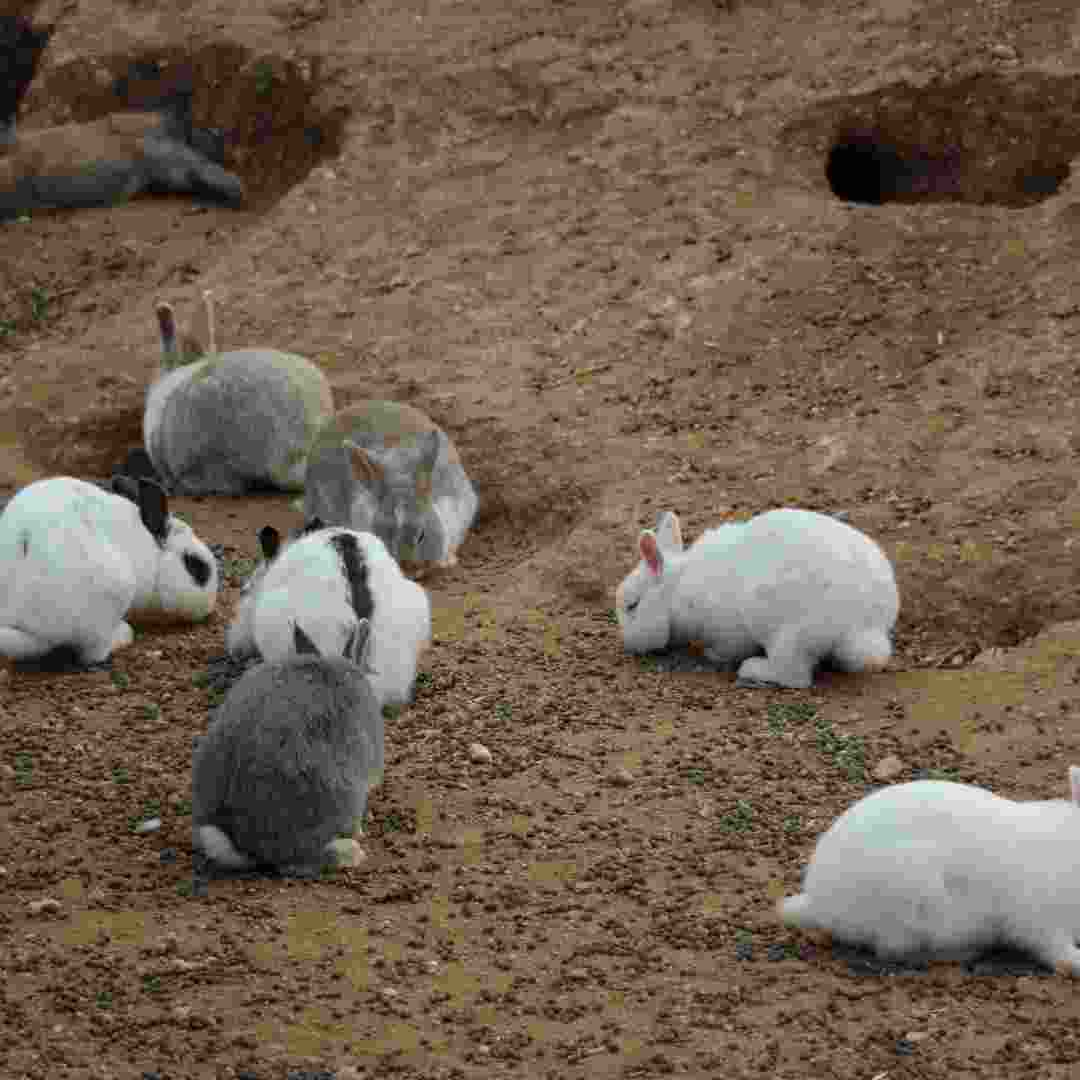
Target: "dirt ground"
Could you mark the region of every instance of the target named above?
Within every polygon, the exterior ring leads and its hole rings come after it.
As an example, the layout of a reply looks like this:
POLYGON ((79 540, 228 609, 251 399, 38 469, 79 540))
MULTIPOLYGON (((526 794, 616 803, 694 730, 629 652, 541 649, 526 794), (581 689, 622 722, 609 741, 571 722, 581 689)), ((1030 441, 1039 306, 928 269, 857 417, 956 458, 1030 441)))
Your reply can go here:
POLYGON ((0 693, 0 1073, 4 1078, 547 1078, 696 1076, 805 1078, 1074 1077, 1080 1062, 1080 998, 1074 985, 1021 959, 892 968, 810 941, 775 921, 775 898, 794 891, 815 838, 839 811, 882 780, 950 776, 1023 798, 1065 794, 1067 763, 1080 760, 1080 577, 1077 570, 1080 190, 1068 164, 1080 150, 1080 21, 1073 0, 615 0, 250 0, 70 0, 22 119, 26 127, 101 115, 115 79, 135 61, 194 64, 198 122, 220 128, 252 198, 239 212, 168 198, 0 224, 0 495, 50 472, 104 478, 139 439, 143 395, 158 358, 153 302, 167 297, 185 318, 205 287, 217 294, 223 345, 272 344, 319 360, 339 401, 384 395, 417 403, 452 432, 483 502, 458 566, 429 579, 436 632, 412 704, 388 725, 386 783, 372 800, 366 864, 317 881, 193 877, 189 811, 191 747, 219 696, 224 631, 262 524, 297 525, 287 497, 178 499, 174 507, 225 554, 220 612, 195 630, 144 627, 107 672, 3 672, 0 693), (613 589, 634 563, 637 531, 674 508, 688 531, 783 504, 840 512, 881 542, 895 562, 903 602, 893 666, 877 676, 824 675, 811 692, 748 690, 693 661, 624 656, 612 617, 613 589), (856 163, 902 161, 879 206, 837 199, 825 174, 831 146, 850 137, 856 163), (469 760, 473 741, 491 750, 490 764, 469 760))

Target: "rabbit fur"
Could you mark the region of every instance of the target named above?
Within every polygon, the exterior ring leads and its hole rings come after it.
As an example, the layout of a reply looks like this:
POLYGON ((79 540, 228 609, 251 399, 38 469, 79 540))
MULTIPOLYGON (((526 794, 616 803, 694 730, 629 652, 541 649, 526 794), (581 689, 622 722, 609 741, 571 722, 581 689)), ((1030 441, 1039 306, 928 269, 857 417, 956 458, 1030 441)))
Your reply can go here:
POLYGON ((1080 977, 1080 951, 1074 942, 1080 933, 1080 851, 1071 843, 1073 830, 1080 831, 1080 767, 1069 768, 1070 799, 1014 802, 980 787, 944 781, 923 780, 882 788, 854 804, 818 839, 800 894, 781 900, 777 910, 788 926, 829 932, 837 940, 870 947, 887 959, 927 953, 951 959, 996 945, 1010 945, 1028 951, 1050 968, 1080 977))
POLYGON ((336 655, 360 620, 370 619, 369 683, 379 704, 405 704, 411 698, 419 656, 431 639, 430 599, 425 589, 405 576, 380 540, 372 534, 344 528, 314 527, 282 546, 276 530, 268 526, 260 530, 259 541, 263 559, 248 582, 226 637, 227 650, 236 657, 259 653, 264 660, 282 660, 294 650, 293 623, 300 622, 323 655, 336 655))
POLYGON ((164 302, 156 308, 162 345, 162 370, 147 392, 143 422, 144 445, 154 468, 172 491, 194 494, 239 494, 265 487, 294 491, 303 489, 309 446, 321 422, 333 412, 332 391, 324 373, 306 358, 272 349, 250 348, 201 355, 198 343, 178 338, 172 308, 164 302))
POLYGON ((363 618, 355 624, 340 655, 323 656, 298 623, 293 623, 294 655, 251 668, 230 688, 193 756, 192 789, 193 846, 225 869, 246 869, 268 864, 287 872, 309 873, 334 858, 337 837, 361 834, 369 789, 380 784, 384 766, 384 732, 382 712, 366 679, 365 654, 369 625, 363 618))
POLYGON ((36 659, 61 646, 71 646, 85 664, 101 662, 133 640, 133 631, 126 619, 154 613, 192 621, 204 620, 214 609, 218 590, 218 569, 213 554, 184 521, 168 513, 166 497, 160 486, 150 481, 117 476, 112 493, 85 481, 68 477, 55 477, 34 482, 18 491, 0 514, 0 654, 16 660, 36 659))
POLYGON ((457 552, 476 515, 479 500, 450 438, 423 413, 407 404, 373 400, 354 403, 326 422, 318 433, 310 455, 304 499, 304 517, 376 533, 396 560, 446 566, 456 564, 457 552))
POLYGON ((192 87, 189 79, 158 100, 151 108, 116 112, 93 121, 18 132, 15 125, 18 102, 34 73, 48 38, 48 32, 24 27, 20 33, 17 23, 7 33, 21 38, 29 52, 12 77, 9 92, 19 95, 14 101, 0 102, 8 116, 0 116, 0 220, 44 208, 103 206, 120 203, 142 192, 180 192, 236 205, 244 199, 243 181, 202 152, 214 142, 210 133, 192 129, 192 87))
POLYGON ((656 530, 644 530, 639 537, 640 564, 620 583, 616 593, 616 612, 626 651, 643 653, 693 641, 704 641, 706 658, 723 667, 737 666, 740 684, 805 688, 811 685, 816 666, 826 659, 841 670, 856 671, 884 668, 891 655, 891 633, 898 614, 899 597, 891 564, 875 541, 832 516, 786 507, 708 530, 685 552, 678 517, 669 511, 659 514, 656 530))

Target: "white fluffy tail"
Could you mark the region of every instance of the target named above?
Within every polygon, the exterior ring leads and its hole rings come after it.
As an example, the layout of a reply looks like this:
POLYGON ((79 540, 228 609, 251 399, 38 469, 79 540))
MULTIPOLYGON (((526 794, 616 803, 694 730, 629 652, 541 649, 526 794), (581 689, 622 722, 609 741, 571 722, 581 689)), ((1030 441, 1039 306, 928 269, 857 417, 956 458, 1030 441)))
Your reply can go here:
POLYGON ((0 655, 13 660, 22 660, 38 658, 45 655, 52 647, 51 643, 45 641, 39 637, 9 626, 0 626, 0 655))
POLYGON ((807 929, 815 928, 819 925, 813 918, 810 911, 811 903, 810 897, 803 892, 794 896, 781 899, 777 905, 777 911, 782 921, 789 926, 807 929))
POLYGON ((218 827, 211 825, 204 825, 196 829, 195 838, 195 845, 203 851, 206 856, 219 865, 231 869, 249 869, 255 865, 254 860, 241 852, 234 846, 230 838, 218 827))
POLYGON ((868 628, 851 632, 838 642, 831 655, 832 662, 842 670, 850 672, 875 671, 882 670, 887 666, 892 654, 892 643, 887 633, 879 628, 868 628))

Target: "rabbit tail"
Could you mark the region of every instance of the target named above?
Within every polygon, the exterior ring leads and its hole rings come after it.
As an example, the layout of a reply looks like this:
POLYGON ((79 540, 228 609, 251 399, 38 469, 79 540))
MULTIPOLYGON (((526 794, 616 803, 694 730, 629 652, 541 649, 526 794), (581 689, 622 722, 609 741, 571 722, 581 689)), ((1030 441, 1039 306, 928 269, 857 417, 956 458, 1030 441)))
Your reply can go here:
POLYGON ((777 908, 778 914, 785 925, 806 929, 818 929, 822 926, 812 915, 812 900, 807 894, 801 893, 794 896, 785 898, 779 901, 777 908))
POLYGON ((204 825, 196 828, 195 846, 203 851, 206 856, 220 866, 231 869, 249 869, 255 865, 255 861, 235 848, 230 838, 219 827, 212 825, 204 825))
POLYGON ((831 654, 832 663, 841 670, 849 672, 875 671, 885 669, 892 654, 892 644, 888 633, 879 627, 869 627, 851 631, 838 642, 831 654))

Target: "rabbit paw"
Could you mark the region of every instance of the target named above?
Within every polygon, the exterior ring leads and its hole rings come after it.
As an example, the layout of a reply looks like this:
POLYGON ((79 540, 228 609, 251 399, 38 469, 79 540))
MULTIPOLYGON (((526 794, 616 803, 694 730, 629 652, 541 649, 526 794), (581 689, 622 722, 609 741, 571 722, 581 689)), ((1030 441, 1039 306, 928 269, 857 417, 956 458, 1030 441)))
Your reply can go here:
POLYGON ((737 672, 736 687, 777 687, 797 689, 806 689, 812 685, 813 670, 808 664, 800 664, 792 662, 782 666, 777 664, 766 657, 752 657, 743 661, 737 672))
POLYGON ((353 837, 342 837, 330 842, 326 847, 325 851, 331 864, 337 867, 355 867, 361 865, 366 858, 366 853, 353 837))

